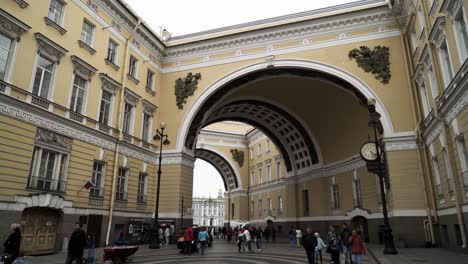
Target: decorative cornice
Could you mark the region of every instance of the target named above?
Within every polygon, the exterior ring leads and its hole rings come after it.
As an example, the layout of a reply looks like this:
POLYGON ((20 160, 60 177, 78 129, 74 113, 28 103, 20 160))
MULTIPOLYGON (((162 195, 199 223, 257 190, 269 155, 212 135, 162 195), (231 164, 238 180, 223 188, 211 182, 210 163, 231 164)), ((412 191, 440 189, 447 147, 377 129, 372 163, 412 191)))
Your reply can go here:
POLYGON ((103 88, 115 94, 115 92, 121 88, 121 84, 109 76, 105 73, 100 73, 99 76, 100 76, 103 88))
POLYGON ((50 19, 51 18, 45 17, 44 18, 45 24, 48 26, 50 26, 55 29, 62 35, 63 35, 68 31, 62 27, 55 22, 50 19))
POLYGON ((77 74, 81 76, 86 79, 90 80, 91 78, 95 73, 98 69, 89 64, 75 55, 73 55, 70 57, 73 63, 74 67, 74 74, 77 74))
POLYGON ((125 88, 124 94, 125 96, 125 102, 130 103, 128 104, 134 105, 138 104, 138 103, 141 98, 141 96, 140 96, 134 92, 129 89, 130 88, 125 88))
POLYGON ((25 0, 12 0, 15 2, 22 8, 24 9, 25 8, 29 6, 29 2, 28 4, 25 0))
POLYGON ((465 62, 447 87, 442 95, 438 98, 437 102, 437 106, 440 110, 439 109, 439 114, 443 117, 446 122, 449 123, 462 111, 463 111, 468 103, 468 60, 465 60, 465 62))
POLYGON ((434 24, 431 32, 429 36, 429 41, 431 42, 439 48, 443 41, 446 37, 445 26, 445 17, 441 16, 439 18, 438 16, 434 24))
POLYGON ((57 44, 42 34, 38 32, 34 34, 37 41, 39 45, 38 52, 46 56, 56 62, 59 63, 61 58, 64 54, 68 52, 68 50, 57 44))
POLYGON ((120 153, 124 155, 129 156, 148 163, 153 164, 157 164, 157 155, 149 150, 145 149, 139 147, 123 141, 120 150, 119 154, 120 153))
POLYGON ((4 10, 0 8, 0 31, 5 33, 11 37, 19 41, 21 36, 23 33, 28 31, 31 27, 10 14, 4 10))
POLYGON ((387 137, 383 139, 383 140, 385 144, 385 151, 389 152, 390 151, 397 151, 412 150, 419 149, 416 137, 413 132, 413 134, 396 136, 394 137, 387 137))
POLYGON ((165 165, 173 165, 177 164, 186 166, 191 168, 195 168, 194 167, 195 158, 187 154, 183 153, 164 153, 163 151, 162 160, 162 164, 165 165))
POLYGON ((456 15, 462 7, 463 5, 463 0, 444 0, 444 1, 441 6, 440 11, 442 13, 446 13, 450 18, 452 22, 454 20, 456 15))
POLYGON ((153 115, 155 111, 156 111, 158 107, 147 100, 145 99, 143 99, 142 102, 142 104, 144 108, 144 112, 148 114, 153 115))

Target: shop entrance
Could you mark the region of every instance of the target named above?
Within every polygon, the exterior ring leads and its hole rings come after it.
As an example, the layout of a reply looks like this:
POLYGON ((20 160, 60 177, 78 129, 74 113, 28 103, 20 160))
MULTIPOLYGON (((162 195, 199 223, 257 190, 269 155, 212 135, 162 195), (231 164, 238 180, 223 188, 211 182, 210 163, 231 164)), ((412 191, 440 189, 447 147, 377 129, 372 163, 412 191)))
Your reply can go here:
POLYGON ((23 211, 22 219, 25 223, 24 230, 22 236, 22 250, 25 255, 33 255, 53 253, 55 250, 57 234, 57 229, 60 215, 58 211, 52 209, 35 207, 37 208, 28 208, 23 211))

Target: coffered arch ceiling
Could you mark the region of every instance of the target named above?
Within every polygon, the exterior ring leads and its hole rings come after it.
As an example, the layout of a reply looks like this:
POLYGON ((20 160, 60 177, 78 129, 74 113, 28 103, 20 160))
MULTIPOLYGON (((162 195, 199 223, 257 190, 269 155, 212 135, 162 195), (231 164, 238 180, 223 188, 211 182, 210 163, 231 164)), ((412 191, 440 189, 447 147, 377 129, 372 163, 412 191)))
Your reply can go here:
POLYGON ((223 180, 224 185, 225 189, 230 191, 239 188, 239 183, 238 176, 233 168, 226 159, 217 153, 213 151, 206 149, 201 148, 197 148, 195 151, 195 157, 206 161, 212 165, 220 174, 223 180))
POLYGON ((278 68, 265 69, 250 73, 234 80, 226 84, 211 95, 204 103, 197 112, 191 123, 185 142, 185 147, 190 150, 195 148, 196 138, 201 128, 212 123, 228 120, 239 121, 252 125, 271 138, 281 153, 288 172, 306 171, 313 168, 314 164, 327 163, 346 158, 357 153, 360 144, 367 139, 367 130, 368 113, 366 105, 367 98, 357 89, 349 83, 341 79, 325 73, 308 69, 294 68, 278 68), (321 161, 325 151, 326 157, 321 161), (338 147, 344 147, 342 152, 338 147))

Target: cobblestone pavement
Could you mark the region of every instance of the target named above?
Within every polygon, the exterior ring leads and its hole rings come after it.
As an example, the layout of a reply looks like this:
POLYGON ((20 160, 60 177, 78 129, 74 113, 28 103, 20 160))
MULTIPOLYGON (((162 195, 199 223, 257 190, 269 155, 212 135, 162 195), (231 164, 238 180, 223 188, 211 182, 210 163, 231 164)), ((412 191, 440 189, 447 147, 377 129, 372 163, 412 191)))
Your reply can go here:
MULTIPOLYGON (((139 264, 148 263, 189 263, 193 264, 204 263, 211 263, 228 264, 233 263, 240 264, 244 263, 255 264, 267 264, 271 263, 286 264, 298 264, 307 263, 305 251, 301 248, 290 248, 288 244, 266 244, 260 253, 238 253, 236 244, 232 241, 231 243, 215 240, 213 247, 207 249, 204 255, 196 253, 189 255, 180 254, 178 249, 173 245, 163 246, 159 249, 155 250, 149 249, 147 245, 142 245, 137 253, 130 259, 131 263, 139 264)), ((65 259, 65 253, 43 256, 29 257, 29 261, 34 264, 63 264, 65 259)), ((364 264, 373 264, 375 263, 371 257, 365 255, 364 260, 364 264)), ((323 263, 330 263, 329 255, 325 253, 323 259, 323 263)), ((96 251, 96 257, 103 255, 101 248, 96 251)), ((102 263, 101 259, 95 263, 102 263)))

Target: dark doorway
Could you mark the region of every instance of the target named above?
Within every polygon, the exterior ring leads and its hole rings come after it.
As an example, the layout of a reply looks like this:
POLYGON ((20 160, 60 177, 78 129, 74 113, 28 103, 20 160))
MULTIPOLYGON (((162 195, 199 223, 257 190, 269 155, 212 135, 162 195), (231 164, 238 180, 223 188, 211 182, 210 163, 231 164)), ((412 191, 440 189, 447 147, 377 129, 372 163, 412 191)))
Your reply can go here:
POLYGON ((351 219, 351 227, 352 229, 356 229, 361 235, 364 239, 364 240, 367 244, 369 242, 368 227, 367 220, 365 217, 361 216, 357 216, 351 219))
POLYGON ((94 238, 94 243, 96 247, 100 246, 101 244, 101 235, 102 219, 102 215, 89 215, 87 225, 87 233, 94 238))

